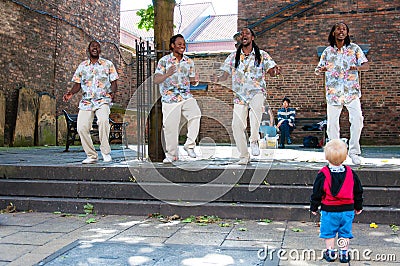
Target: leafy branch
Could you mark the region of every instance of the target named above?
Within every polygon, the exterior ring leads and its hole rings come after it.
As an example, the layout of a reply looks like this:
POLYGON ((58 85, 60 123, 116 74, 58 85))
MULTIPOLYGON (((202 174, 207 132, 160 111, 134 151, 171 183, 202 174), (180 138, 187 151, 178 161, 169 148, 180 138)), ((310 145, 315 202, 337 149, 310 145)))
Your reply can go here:
POLYGON ((136 12, 136 16, 137 14, 141 18, 138 24, 138 28, 140 29, 144 29, 147 31, 151 30, 149 29, 154 29, 154 6, 152 5, 148 5, 147 9, 141 9, 136 12))

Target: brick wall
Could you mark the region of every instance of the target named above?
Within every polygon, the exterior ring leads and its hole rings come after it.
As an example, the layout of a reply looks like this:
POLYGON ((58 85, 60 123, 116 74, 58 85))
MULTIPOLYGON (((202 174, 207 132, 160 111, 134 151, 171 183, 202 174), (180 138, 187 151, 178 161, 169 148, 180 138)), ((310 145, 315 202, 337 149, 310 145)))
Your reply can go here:
MULTIPOLYGON (((319 0, 315 0, 286 11, 272 20, 267 20, 255 28, 256 32, 261 32, 267 27, 285 18, 290 19, 258 36, 256 42, 263 49, 269 52, 275 61, 284 68, 283 77, 278 79, 271 78, 267 79, 268 89, 268 102, 275 112, 281 106, 281 99, 285 96, 290 97, 299 117, 323 115, 326 108, 322 78, 314 75, 313 70, 319 60, 315 48, 327 45, 327 39, 331 26, 338 21, 344 21, 349 25, 352 41, 361 44, 370 44, 371 48, 367 56, 371 64, 370 71, 362 73, 362 103, 365 120, 365 125, 362 135, 361 143, 388 144, 400 144, 399 112, 400 82, 399 64, 400 26, 400 5, 396 6, 395 1, 329 1, 298 16, 291 16, 319 0)), ((127 106, 136 89, 136 70, 132 53, 119 47, 119 0, 47 1, 19 0, 25 7, 11 0, 0 0, 0 7, 4 14, 0 18, 0 42, 1 56, 0 90, 6 94, 6 142, 8 145, 15 121, 17 97, 17 92, 20 87, 32 88, 38 92, 47 92, 56 97, 58 115, 64 108, 71 112, 76 112, 80 95, 76 95, 69 103, 62 103, 62 96, 66 89, 72 87, 71 78, 78 64, 86 58, 86 48, 92 37, 102 42, 102 56, 113 61, 120 75, 119 90, 115 100, 117 105, 123 109, 127 106), (46 14, 40 14, 34 10, 44 11, 46 14)), ((232 95, 229 81, 221 85, 210 85, 207 91, 194 91, 194 96, 198 99, 204 115, 202 119, 200 137, 212 137, 217 142, 230 140, 232 112, 232 95)), ((275 12, 293 1, 267 1, 257 0, 249 1, 239 0, 239 27, 251 24, 266 16, 275 12)), ((202 82, 208 82, 212 74, 216 73, 228 54, 194 54, 195 63, 200 70, 202 82)), ((349 137, 347 113, 344 109, 341 120, 343 137, 349 137)))
MULTIPOLYGON (((25 0, 14 1, 10 0, 0 0, 0 9, 4 11, 0 17, 0 47, 1 55, 0 66, 2 70, 0 74, 0 90, 4 91, 7 100, 6 105, 6 124, 5 133, 6 143, 9 145, 15 123, 18 89, 22 87, 30 88, 38 92, 47 92, 56 98, 58 115, 64 108, 76 113, 80 96, 76 95, 69 103, 62 103, 62 96, 68 88, 72 87, 71 79, 74 72, 79 63, 87 58, 86 51, 89 41, 93 39, 99 40, 102 45, 102 56, 113 61, 119 71, 125 78, 125 73, 130 71, 123 60, 132 61, 132 56, 128 55, 124 58, 119 52, 119 18, 120 0, 75 0, 67 1, 51 0, 47 1, 25 0)), ((126 104, 118 93, 116 101, 122 105, 126 104)))
MULTIPOLYGON (((284 80, 276 79, 269 80, 268 98, 274 109, 279 107, 283 95, 292 98, 292 106, 296 107, 299 117, 311 115, 315 112, 325 114, 326 105, 324 99, 323 79, 313 74, 313 70, 319 59, 316 52, 317 46, 328 46, 327 38, 331 28, 336 22, 343 21, 349 26, 351 41, 360 44, 370 44, 371 48, 367 56, 370 62, 370 71, 362 73, 362 96, 361 100, 365 121, 361 139, 361 143, 388 144, 400 144, 399 110, 400 88, 400 33, 400 5, 394 1, 348 0, 350 1, 329 1, 298 16, 294 16, 281 24, 257 36, 256 41, 260 48, 268 51, 275 61, 284 68, 284 80)), ((255 23, 264 17, 277 11, 294 1, 268 1, 256 0, 250 1, 238 0, 238 28, 255 23)), ((284 12, 275 18, 267 20, 256 27, 254 32, 261 32, 268 27, 299 12, 320 0, 314 0, 284 12)), ((341 132, 344 137, 349 137, 348 113, 344 111, 341 117, 341 132)))

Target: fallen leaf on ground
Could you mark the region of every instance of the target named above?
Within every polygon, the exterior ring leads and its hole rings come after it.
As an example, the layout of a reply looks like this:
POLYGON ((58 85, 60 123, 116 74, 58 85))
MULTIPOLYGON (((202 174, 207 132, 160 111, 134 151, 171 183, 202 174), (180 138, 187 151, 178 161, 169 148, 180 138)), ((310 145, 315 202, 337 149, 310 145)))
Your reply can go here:
POLYGON ((375 223, 370 223, 370 228, 378 228, 378 225, 375 223))

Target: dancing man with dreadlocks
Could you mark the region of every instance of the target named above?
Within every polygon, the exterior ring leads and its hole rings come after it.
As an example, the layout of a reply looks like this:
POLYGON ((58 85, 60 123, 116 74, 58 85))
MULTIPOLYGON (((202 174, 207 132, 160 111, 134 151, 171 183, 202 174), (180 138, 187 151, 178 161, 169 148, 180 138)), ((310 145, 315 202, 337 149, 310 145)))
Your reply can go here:
POLYGON ((220 77, 214 76, 212 81, 217 82, 225 81, 230 74, 232 77, 232 89, 234 93, 234 105, 232 125, 233 134, 240 157, 238 164, 247 165, 250 161, 250 155, 248 150, 246 134, 247 122, 248 115, 250 118, 250 142, 251 152, 253 156, 258 156, 260 153, 258 141, 259 141, 259 129, 263 108, 264 101, 266 97, 266 87, 265 76, 267 73, 272 77, 276 76, 280 74, 281 69, 272 59, 269 54, 258 47, 255 42, 255 34, 253 30, 248 28, 243 28, 240 33, 240 39, 241 43, 235 52, 232 52, 227 58, 221 68, 224 72, 220 77))

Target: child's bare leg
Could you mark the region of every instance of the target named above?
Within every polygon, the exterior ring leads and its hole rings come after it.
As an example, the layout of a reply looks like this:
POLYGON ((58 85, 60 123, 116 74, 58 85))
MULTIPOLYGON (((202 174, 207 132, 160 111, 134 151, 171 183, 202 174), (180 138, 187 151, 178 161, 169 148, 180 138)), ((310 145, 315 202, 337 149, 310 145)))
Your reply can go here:
POLYGON ((328 262, 332 262, 336 260, 337 256, 337 254, 335 248, 335 238, 328 238, 330 239, 325 239, 326 250, 323 255, 323 258, 328 262))
POLYGON ((328 238, 330 239, 325 239, 326 249, 334 249, 335 243, 335 238, 328 238))

